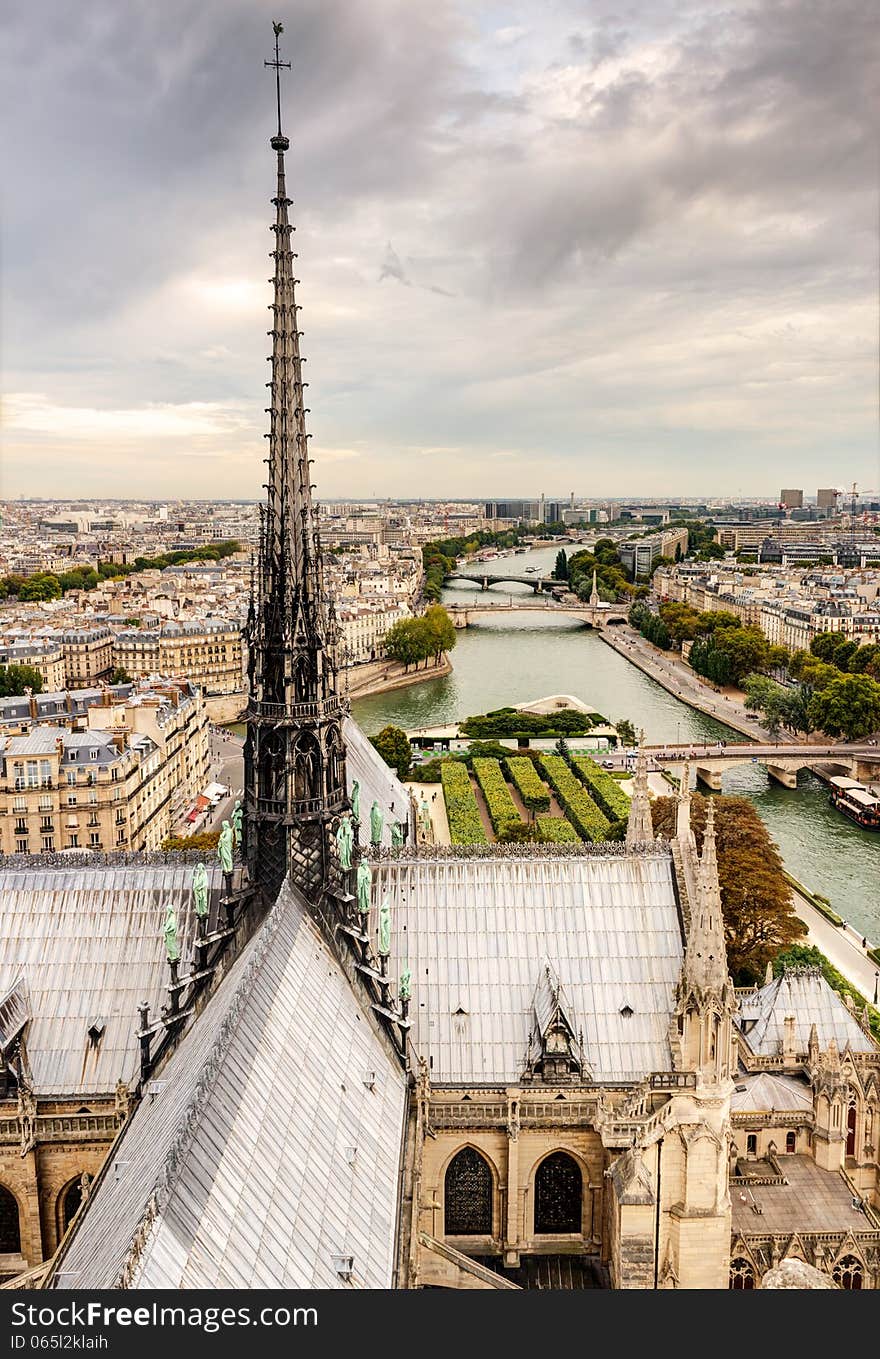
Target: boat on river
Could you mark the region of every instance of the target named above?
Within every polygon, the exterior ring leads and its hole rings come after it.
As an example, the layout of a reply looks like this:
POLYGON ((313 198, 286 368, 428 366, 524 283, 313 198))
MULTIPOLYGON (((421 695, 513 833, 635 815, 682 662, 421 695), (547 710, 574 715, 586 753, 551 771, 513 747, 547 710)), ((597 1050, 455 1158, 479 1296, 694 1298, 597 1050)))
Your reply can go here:
POLYGON ((875 795, 863 784, 852 778, 836 776, 829 781, 831 791, 830 800, 833 806, 865 829, 880 830, 880 798, 875 795))

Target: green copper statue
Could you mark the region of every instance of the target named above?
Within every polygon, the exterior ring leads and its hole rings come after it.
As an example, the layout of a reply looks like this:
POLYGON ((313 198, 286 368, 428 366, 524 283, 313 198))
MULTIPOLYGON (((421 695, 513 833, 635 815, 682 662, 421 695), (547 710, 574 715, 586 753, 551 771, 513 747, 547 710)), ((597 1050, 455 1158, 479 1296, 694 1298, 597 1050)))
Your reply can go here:
POLYGON ((387 894, 382 901, 379 912, 378 949, 380 956, 389 956, 391 949, 391 907, 389 898, 387 894))
POLYGON ((398 849, 402 847, 404 842, 403 828, 402 823, 395 821, 391 823, 391 843, 393 848, 398 849))
POLYGON ((370 905, 370 897, 372 874, 369 863, 363 858, 358 865, 356 882, 357 886, 357 908, 360 915, 366 919, 369 913, 370 905))
POLYGON ((233 870, 234 840, 234 831, 228 820, 223 820, 217 848, 217 855, 223 874, 231 874, 233 870))
POLYGON ((236 800, 233 810, 231 820, 234 836, 235 849, 241 845, 242 837, 243 813, 242 805, 240 800, 236 800))
POLYGON ((351 792, 351 809, 353 818, 358 822, 360 819, 360 786, 358 780, 353 781, 351 792))
POLYGON ((167 907, 164 928, 164 937, 167 956, 169 963, 175 963, 179 961, 180 957, 177 935, 177 923, 173 904, 169 903, 167 907))
POLYGON ((400 1001, 408 1001, 411 997, 411 971, 407 963, 405 963, 401 973, 398 991, 398 997, 400 1001))
POLYGON ((335 836, 338 850, 340 865, 345 870, 351 869, 352 865, 353 831, 350 815, 346 812, 341 818, 335 836))
POLYGON ((207 870, 205 863, 199 863, 194 869, 192 879, 192 888, 196 915, 201 918, 208 916, 208 902, 209 886, 207 870))
POLYGON ((383 823, 383 815, 377 800, 374 800, 370 812, 371 843, 375 846, 381 845, 383 823))

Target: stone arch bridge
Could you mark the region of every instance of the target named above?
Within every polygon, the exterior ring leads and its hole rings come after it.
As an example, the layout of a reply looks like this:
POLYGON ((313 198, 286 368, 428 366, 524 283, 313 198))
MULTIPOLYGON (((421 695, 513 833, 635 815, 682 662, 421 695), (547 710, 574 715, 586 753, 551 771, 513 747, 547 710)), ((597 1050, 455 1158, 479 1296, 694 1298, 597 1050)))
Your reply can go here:
POLYGON ((765 765, 769 778, 787 788, 796 788, 798 771, 821 764, 828 774, 852 777, 868 783, 880 778, 880 747, 863 744, 761 744, 736 742, 720 749, 718 745, 704 745, 645 747, 650 760, 661 766, 680 765, 686 757, 695 769, 698 782, 714 791, 721 791, 723 773, 733 767, 753 763, 765 765))
POLYGON ((523 612, 542 613, 573 619, 591 627, 598 628, 626 623, 627 617, 624 609, 608 604, 592 605, 585 602, 574 604, 524 597, 510 597, 509 601, 488 602, 481 604, 446 604, 445 607, 456 628, 465 628, 485 618, 523 612))

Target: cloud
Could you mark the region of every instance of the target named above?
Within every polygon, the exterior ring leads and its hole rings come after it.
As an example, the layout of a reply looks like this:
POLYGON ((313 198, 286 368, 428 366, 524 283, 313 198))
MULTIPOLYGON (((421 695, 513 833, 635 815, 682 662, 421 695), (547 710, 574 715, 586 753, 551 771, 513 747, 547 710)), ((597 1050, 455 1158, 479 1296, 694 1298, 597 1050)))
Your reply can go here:
MULTIPOLYGON (((284 92, 288 155, 316 475, 321 495, 534 493, 572 487, 587 494, 778 490, 776 483, 823 485, 831 478, 880 485, 876 447, 876 150, 877 38, 870 0, 762 0, 720 11, 705 0, 660 0, 624 11, 608 0, 543 7, 511 0, 503 14, 459 0, 302 0, 284 33, 293 67, 284 92), (450 454, 414 459, 412 449, 451 449, 450 454)), ((35 445, 60 495, 100 480, 109 493, 151 476, 156 494, 261 493, 271 237, 273 90, 264 69, 274 12, 266 0, 138 0, 124 7, 98 0, 81 10, 49 0, 6 12, 0 45, 0 106, 15 134, 4 139, 3 350, 7 388, 19 394, 5 448, 7 494, 32 491, 35 445), (216 459, 209 488, 202 468, 216 459)))

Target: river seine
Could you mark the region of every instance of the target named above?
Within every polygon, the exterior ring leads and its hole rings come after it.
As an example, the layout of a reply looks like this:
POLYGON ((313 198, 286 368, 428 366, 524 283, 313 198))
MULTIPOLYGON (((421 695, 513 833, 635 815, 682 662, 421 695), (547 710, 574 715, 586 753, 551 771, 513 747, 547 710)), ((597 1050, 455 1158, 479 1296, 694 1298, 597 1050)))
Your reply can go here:
MULTIPOLYGON (((601 640, 597 634, 573 620, 557 617, 549 609, 546 613, 509 615, 480 622, 459 633, 452 675, 353 702, 353 715, 369 735, 390 722, 407 729, 459 719, 505 705, 522 703, 555 693, 573 694, 611 720, 626 718, 645 729, 648 742, 693 740, 722 736, 730 742, 743 739, 738 733, 680 702, 601 640)), ((762 766, 736 768, 724 776, 724 792, 750 797, 779 846, 788 870, 809 889, 826 897, 838 912, 875 942, 880 941, 880 835, 861 830, 829 805, 827 791, 817 777, 801 772, 796 792, 770 784, 762 766)), ((478 602, 518 594, 532 597, 529 585, 494 586, 486 595, 464 583, 444 591, 444 602, 478 602)), ((536 566, 545 575, 553 568, 555 547, 497 559, 488 570, 510 569, 524 575, 526 566, 536 566)))

